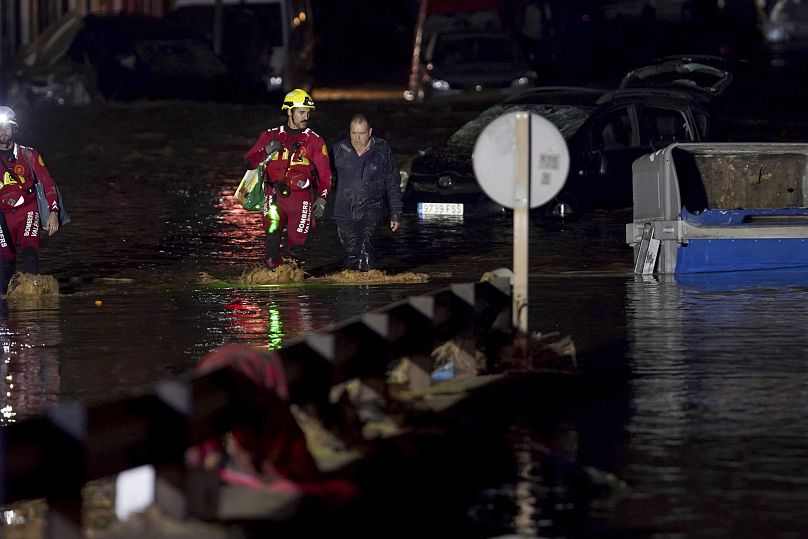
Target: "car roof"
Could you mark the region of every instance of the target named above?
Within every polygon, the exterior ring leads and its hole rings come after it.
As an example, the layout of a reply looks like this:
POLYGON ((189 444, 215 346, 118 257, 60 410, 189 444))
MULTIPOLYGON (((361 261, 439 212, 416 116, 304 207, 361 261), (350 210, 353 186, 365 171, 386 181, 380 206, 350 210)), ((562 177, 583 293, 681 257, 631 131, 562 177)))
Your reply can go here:
POLYGON ((616 103, 643 101, 652 101, 674 103, 682 105, 706 107, 711 103, 711 98, 701 93, 688 91, 687 89, 679 88, 620 88, 605 94, 597 101, 598 106, 608 102, 616 103))
POLYGON ((506 104, 548 104, 565 105, 586 106, 595 107, 598 101, 608 90, 585 87, 563 86, 545 86, 524 90, 510 96, 501 103, 506 104))

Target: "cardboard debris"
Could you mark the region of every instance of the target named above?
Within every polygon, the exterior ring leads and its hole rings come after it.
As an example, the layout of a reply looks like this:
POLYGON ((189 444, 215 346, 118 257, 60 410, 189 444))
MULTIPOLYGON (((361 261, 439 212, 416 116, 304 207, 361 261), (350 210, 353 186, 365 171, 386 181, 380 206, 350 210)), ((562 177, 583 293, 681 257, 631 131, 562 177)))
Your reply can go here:
POLYGON ((276 268, 271 270, 263 266, 260 266, 245 270, 239 278, 239 283, 251 285, 268 284, 283 284, 301 282, 305 279, 305 273, 294 260, 284 260, 282 264, 276 268))
POLYGON ((32 296, 55 295, 59 295, 59 284, 55 277, 50 275, 36 274, 32 274, 17 272, 12 277, 9 283, 7 294, 7 298, 12 298, 22 296, 32 296))
POLYGON ((428 282, 428 275, 424 273, 405 272, 397 274, 389 275, 382 271, 373 269, 366 272, 348 269, 335 273, 312 279, 318 281, 340 283, 354 283, 358 284, 367 283, 395 283, 424 282, 428 282))

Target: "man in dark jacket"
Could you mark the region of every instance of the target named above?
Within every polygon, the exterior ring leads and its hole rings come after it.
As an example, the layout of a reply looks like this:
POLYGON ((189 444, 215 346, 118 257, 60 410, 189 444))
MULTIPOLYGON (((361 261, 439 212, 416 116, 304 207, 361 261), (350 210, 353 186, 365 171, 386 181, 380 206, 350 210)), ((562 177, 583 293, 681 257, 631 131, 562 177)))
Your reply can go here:
POLYGON ((365 272, 373 267, 374 259, 373 239, 377 226, 384 218, 386 205, 390 212, 389 225, 393 233, 399 228, 402 210, 402 204, 399 186, 399 172, 387 141, 372 136, 372 130, 365 115, 357 114, 350 121, 350 138, 335 144, 332 152, 337 182, 334 210, 334 219, 337 223, 339 238, 345 253, 346 268, 365 272))

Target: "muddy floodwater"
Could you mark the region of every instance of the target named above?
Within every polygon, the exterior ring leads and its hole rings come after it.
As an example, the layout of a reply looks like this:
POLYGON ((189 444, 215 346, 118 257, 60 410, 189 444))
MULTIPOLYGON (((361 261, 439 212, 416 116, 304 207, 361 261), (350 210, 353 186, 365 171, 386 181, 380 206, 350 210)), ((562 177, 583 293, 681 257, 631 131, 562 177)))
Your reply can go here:
MULTIPOLYGON (((347 286, 324 285, 265 290, 211 287, 199 281, 202 272, 230 281, 263 258, 258 215, 239 208, 231 196, 242 173, 242 156, 262 130, 283 120, 277 107, 182 103, 138 103, 20 112, 21 142, 37 145, 61 188, 74 221, 43 244, 41 271, 57 276, 63 292, 57 301, 1 303, 3 415, 7 423, 36 413, 52 402, 104 400, 143 389, 156 381, 190 371, 201 356, 225 342, 243 342, 277 348, 290 339, 403 298, 457 282, 477 281, 485 271, 511 264, 512 221, 506 214, 424 219, 407 212, 398 233, 379 233, 380 268, 389 273, 409 271, 428 273, 428 283, 347 286)), ((808 274, 733 276, 677 281, 633 278, 631 250, 624 242, 628 209, 562 222, 551 219, 530 222, 530 329, 573 336, 581 369, 600 386, 576 417, 580 463, 614 473, 632 489, 614 512, 619 527, 647 535, 794 537, 808 528, 808 334, 808 274)), ((423 146, 438 143, 454 128, 476 115, 474 104, 430 109, 389 102, 320 101, 310 126, 332 143, 345 132, 352 113, 365 112, 374 124, 374 134, 388 139, 400 161, 423 146)), ((335 269, 339 252, 334 222, 327 218, 312 232, 305 268, 315 274, 335 269)))

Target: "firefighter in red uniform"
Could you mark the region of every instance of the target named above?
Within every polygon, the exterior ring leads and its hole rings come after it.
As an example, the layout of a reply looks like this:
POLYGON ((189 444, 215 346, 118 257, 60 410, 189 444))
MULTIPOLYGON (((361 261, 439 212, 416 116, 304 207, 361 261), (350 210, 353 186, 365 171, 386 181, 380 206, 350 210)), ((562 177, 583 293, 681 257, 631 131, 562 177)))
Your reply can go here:
POLYGON ((6 293, 8 282, 15 270, 17 257, 22 258, 22 272, 33 274, 39 274, 38 257, 40 242, 40 218, 37 201, 36 182, 42 183, 50 212, 47 218, 43 219, 45 229, 51 236, 59 230, 59 206, 56 186, 40 154, 36 149, 15 143, 15 136, 19 127, 15 113, 10 107, 0 106, 0 176, 2 180, 0 187, 0 205, 2 216, 0 220, 0 277, 0 293, 6 293))
POLYGON ((264 162, 264 182, 266 194, 262 223, 266 231, 267 265, 272 270, 281 264, 280 246, 282 229, 287 228, 288 253, 291 258, 299 260, 302 256, 312 220, 322 217, 326 204, 326 199, 331 188, 331 174, 327 146, 319 135, 307 127, 310 115, 315 106, 311 96, 303 90, 297 88, 286 95, 281 110, 287 111, 287 124, 262 133, 255 145, 245 156, 246 166, 251 169, 264 162))

